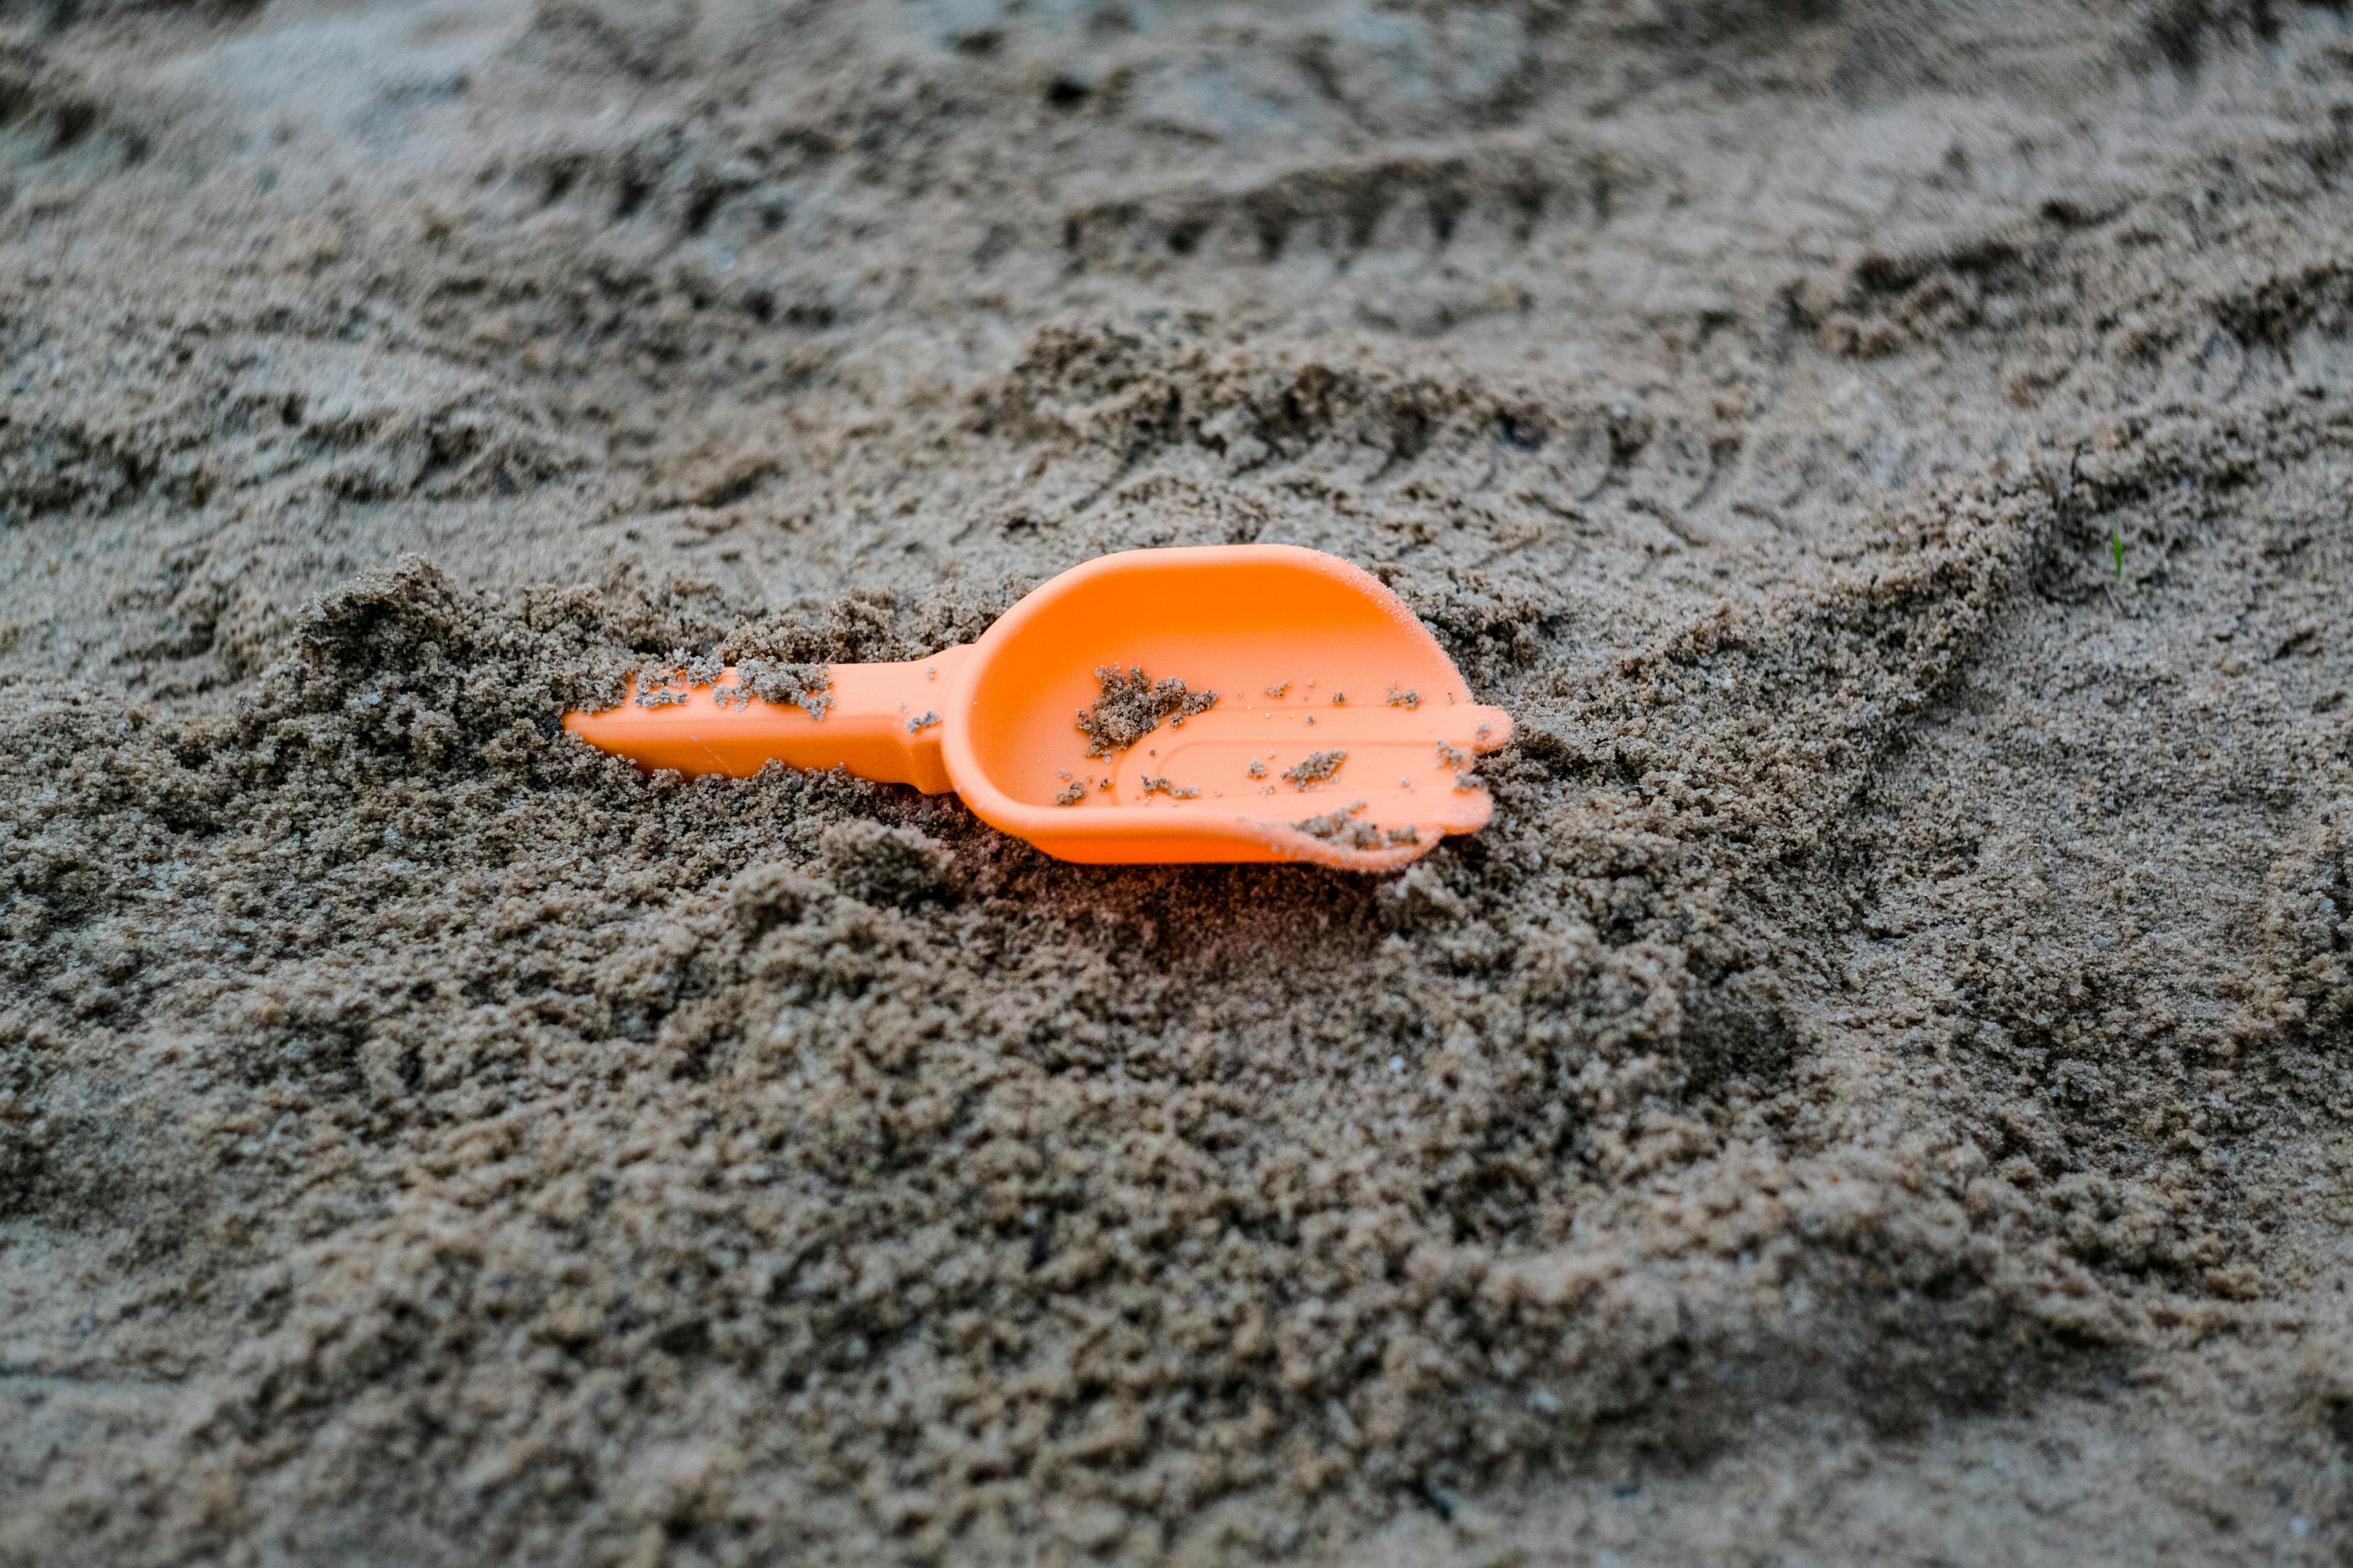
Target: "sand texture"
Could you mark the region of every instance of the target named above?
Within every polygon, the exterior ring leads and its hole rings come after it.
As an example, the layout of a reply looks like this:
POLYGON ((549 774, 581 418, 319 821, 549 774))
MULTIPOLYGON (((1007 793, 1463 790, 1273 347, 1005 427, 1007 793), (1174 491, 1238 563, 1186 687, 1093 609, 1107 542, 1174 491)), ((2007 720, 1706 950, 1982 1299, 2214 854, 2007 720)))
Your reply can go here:
POLYGON ((479 5, 30 0, 0 8, 0 1562, 29 1563, 1574 1563, 2335 1562, 2353 1541, 2353 16, 2295 0, 482 0, 479 5), (730 661, 814 704, 813 663, 917 657, 976 634, 1037 582, 1106 550, 1258 540, 1332 550, 1389 583, 1518 732, 1480 768, 1496 819, 1388 879, 1297 868, 1111 868, 1054 863, 939 798, 828 773, 650 782, 559 729, 649 675, 730 661))

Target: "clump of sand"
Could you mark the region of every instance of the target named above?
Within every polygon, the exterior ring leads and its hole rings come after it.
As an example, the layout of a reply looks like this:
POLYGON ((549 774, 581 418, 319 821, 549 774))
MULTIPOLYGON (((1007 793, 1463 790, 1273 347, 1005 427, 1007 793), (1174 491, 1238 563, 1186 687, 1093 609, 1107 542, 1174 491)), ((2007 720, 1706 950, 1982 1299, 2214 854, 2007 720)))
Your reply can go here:
POLYGON ((1102 691, 1095 702, 1076 715, 1077 727, 1087 739, 1089 758, 1110 759, 1132 748, 1164 721, 1175 726, 1215 706, 1219 694, 1213 689, 1191 691, 1182 678, 1150 679, 1141 668, 1107 666, 1095 671, 1102 691))
POLYGON ((828 672, 822 664, 795 663, 748 656, 735 667, 735 678, 731 686, 721 689, 720 701, 743 705, 754 698, 780 706, 799 706, 814 719, 823 720, 831 710, 834 702, 828 672))
POLYGON ((1347 755, 1345 749, 1326 749, 1311 753, 1299 763, 1282 772, 1282 777, 1302 791, 1332 779, 1345 763, 1347 755))

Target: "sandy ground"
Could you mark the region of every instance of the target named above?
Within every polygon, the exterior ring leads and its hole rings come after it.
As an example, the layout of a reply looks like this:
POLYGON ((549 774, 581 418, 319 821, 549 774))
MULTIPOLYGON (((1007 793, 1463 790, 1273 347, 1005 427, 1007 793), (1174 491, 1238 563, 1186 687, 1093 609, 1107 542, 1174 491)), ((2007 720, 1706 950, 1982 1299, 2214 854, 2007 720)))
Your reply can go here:
POLYGON ((0 1555, 11 1562, 2323 1563, 2353 1544, 2353 23, 2289 0, 1594 0, 1176 5, 1155 0, 554 0, 471 6, 50 1, 0 18, 0 1555), (1109 548, 1253 539, 1317 545, 1377 571, 1521 729, 1488 765, 1497 821, 1388 880, 1299 868, 1100 869, 1051 863, 942 800, 826 775, 650 783, 554 730, 558 710, 636 664, 753 636, 777 658, 911 657, 976 632, 1035 582, 1109 548))

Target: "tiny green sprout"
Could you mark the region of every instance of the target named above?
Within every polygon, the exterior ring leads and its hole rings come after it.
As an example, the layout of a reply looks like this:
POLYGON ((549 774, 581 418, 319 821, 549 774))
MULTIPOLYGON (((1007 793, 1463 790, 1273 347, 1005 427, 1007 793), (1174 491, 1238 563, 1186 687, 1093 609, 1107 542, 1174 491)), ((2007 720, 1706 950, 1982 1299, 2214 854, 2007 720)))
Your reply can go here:
POLYGON ((2116 578, 2120 581, 2124 579, 2125 566, 2125 544, 2120 530, 2112 530, 2111 549, 2116 578))

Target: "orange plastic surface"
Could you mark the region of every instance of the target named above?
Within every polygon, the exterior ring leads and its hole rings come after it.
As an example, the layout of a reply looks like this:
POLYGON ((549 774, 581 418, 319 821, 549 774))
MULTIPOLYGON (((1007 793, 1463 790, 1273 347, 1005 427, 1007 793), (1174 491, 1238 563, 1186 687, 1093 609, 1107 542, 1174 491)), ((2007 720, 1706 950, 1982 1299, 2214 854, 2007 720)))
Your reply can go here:
POLYGON ((904 664, 829 666, 833 704, 824 719, 762 701, 722 702, 730 675, 674 705, 567 715, 567 729, 647 768, 745 776, 772 760, 797 768, 840 766, 867 778, 958 793, 979 817, 1065 860, 1116 863, 1302 860, 1369 871, 1397 868, 1427 852, 1445 834, 1476 831, 1493 813, 1489 795, 1462 776, 1470 755, 1506 744, 1513 722, 1502 710, 1475 703, 1451 660, 1403 603, 1370 574, 1335 556, 1289 545, 1234 545, 1127 552, 1100 558, 1059 575, 1020 601, 976 642, 904 664), (1110 665, 1219 693, 1216 704, 1177 724, 1166 721, 1122 755, 1093 759, 1075 718, 1102 694, 1097 670, 1110 665), (1345 752, 1325 776, 1285 780, 1314 755, 1345 752))
POLYGON ((923 661, 828 666, 832 703, 821 720, 797 707, 734 699, 735 667, 726 667, 719 683, 694 688, 683 701, 650 709, 638 704, 635 681, 622 705, 601 712, 572 712, 565 720, 565 727, 601 749, 627 757, 647 770, 748 777, 771 761, 804 770, 840 766, 868 780, 911 784, 931 795, 954 789, 941 754, 941 732, 948 687, 972 649, 960 644, 923 661))

